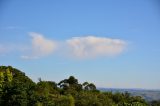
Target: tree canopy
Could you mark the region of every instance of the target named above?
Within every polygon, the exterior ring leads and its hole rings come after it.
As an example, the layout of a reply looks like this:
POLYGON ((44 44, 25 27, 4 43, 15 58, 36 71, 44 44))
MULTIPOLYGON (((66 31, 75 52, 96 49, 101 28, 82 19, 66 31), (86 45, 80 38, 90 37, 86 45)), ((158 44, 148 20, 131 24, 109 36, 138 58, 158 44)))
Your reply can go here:
POLYGON ((93 83, 85 82, 83 84, 79 83, 77 79, 73 76, 71 76, 67 79, 65 79, 57 83, 53 81, 44 81, 40 79, 37 83, 33 82, 29 77, 25 75, 25 73, 17 69, 10 66, 0 66, 0 106, 160 106, 160 101, 153 101, 149 103, 142 98, 137 96, 132 96, 127 92, 124 93, 100 92, 93 83))

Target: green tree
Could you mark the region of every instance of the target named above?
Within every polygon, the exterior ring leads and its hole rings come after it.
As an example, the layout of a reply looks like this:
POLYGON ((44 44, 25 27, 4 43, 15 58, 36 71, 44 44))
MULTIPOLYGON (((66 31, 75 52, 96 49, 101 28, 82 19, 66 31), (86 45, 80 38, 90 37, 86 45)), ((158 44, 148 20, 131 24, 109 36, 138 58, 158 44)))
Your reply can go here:
POLYGON ((1 90, 0 98, 1 97, 0 105, 5 106, 3 105, 8 106, 10 106, 12 103, 12 106, 25 106, 29 103, 31 99, 29 99, 31 94, 30 92, 31 92, 34 85, 34 82, 26 76, 25 75, 25 74, 20 71, 16 69, 11 67, 12 66, 5 67, 7 66, 2 66, 0 67, 1 77, 1 82, 3 82, 1 90))
POLYGON ((76 95, 74 94, 82 90, 82 85, 78 83, 78 81, 75 77, 71 76, 67 79, 65 79, 59 82, 58 84, 60 87, 61 89, 62 87, 62 94, 69 94, 76 95))
MULTIPOLYGON (((122 93, 116 92, 118 93, 106 92, 101 92, 97 90, 95 85, 92 83, 85 82, 82 84, 78 83, 78 79, 77 79, 73 76, 71 76, 67 79, 61 80, 58 84, 52 81, 43 81, 40 79, 38 83, 35 83, 27 76, 21 71, 17 69, 10 66, 0 66, 0 106, 149 106, 145 100, 141 98, 143 97, 137 96, 131 96, 128 92, 122 93)), ((160 102, 158 101, 151 101, 150 106, 159 106, 160 102)))

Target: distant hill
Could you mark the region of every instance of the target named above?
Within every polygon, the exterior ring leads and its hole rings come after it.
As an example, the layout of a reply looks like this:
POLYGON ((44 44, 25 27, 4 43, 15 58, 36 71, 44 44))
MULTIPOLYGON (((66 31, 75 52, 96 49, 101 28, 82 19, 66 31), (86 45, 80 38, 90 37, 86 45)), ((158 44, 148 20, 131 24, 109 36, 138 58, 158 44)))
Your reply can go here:
POLYGON ((124 92, 128 92, 133 96, 140 96, 144 98, 145 100, 150 101, 156 100, 160 100, 160 90, 153 90, 139 89, 125 89, 111 88, 97 88, 101 91, 109 91, 115 93, 115 92, 119 92, 123 93, 124 92))

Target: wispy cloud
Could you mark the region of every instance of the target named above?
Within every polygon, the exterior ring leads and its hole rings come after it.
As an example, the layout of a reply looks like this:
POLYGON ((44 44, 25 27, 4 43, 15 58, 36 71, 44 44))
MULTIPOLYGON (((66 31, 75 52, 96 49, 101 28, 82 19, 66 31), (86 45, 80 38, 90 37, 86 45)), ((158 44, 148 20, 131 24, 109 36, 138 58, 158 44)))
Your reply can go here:
POLYGON ((24 59, 35 59, 40 57, 45 56, 52 54, 55 50, 57 45, 55 41, 51 40, 50 40, 46 38, 41 34, 33 32, 30 32, 29 34, 31 37, 31 42, 30 53, 27 55, 20 56, 24 59))
POLYGON ((5 27, 0 27, 0 29, 5 30, 19 30, 24 29, 24 27, 16 26, 9 26, 5 27))
POLYGON ((28 50, 28 47, 26 45, 20 44, 11 43, 7 44, 0 44, 0 55, 4 55, 3 56, 10 53, 17 52, 22 52, 28 50))
POLYGON ((67 44, 69 48, 70 52, 71 55, 77 58, 93 58, 101 56, 112 56, 117 55, 123 52, 126 46, 126 42, 122 40, 118 39, 114 39, 102 37, 88 36, 86 37, 74 37, 66 41, 67 44))

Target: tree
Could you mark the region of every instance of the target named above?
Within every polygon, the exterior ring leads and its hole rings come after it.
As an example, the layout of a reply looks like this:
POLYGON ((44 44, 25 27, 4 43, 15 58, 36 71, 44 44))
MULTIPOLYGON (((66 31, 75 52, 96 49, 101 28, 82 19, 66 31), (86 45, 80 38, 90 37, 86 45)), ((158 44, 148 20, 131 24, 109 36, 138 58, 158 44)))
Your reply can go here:
MULTIPOLYGON (((71 76, 67 79, 61 80, 58 84, 53 81, 44 81, 40 79, 38 83, 33 82, 29 77, 25 75, 25 73, 17 69, 10 66, 0 66, 0 106, 52 106, 149 106, 145 100, 141 98, 143 97, 137 96, 131 96, 128 92, 122 93, 102 92, 98 91, 93 83, 85 82, 82 84, 78 83, 78 79, 77 79, 73 76, 71 76)), ((151 101, 150 106, 159 106, 160 102, 158 101, 151 101)))
POLYGON ((78 84, 78 80, 73 77, 75 76, 71 76, 67 79, 65 79, 59 82, 58 85, 62 88, 68 87, 73 85, 77 85, 78 84))
POLYGON ((25 74, 20 71, 16 69, 11 67, 12 66, 5 67, 7 66, 1 66, 0 69, 1 75, 0 73, 1 79, 0 77, 1 81, 0 82, 4 82, 0 84, 2 85, 1 89, 0 98, 1 102, 0 100, 0 105, 5 106, 3 105, 8 105, 12 104, 12 106, 23 106, 27 105, 27 104, 32 101, 28 101, 32 99, 29 99, 31 94, 30 91, 31 93, 33 86, 34 88, 35 83, 30 79, 26 76, 25 75, 25 74))
POLYGON ((65 79, 59 82, 58 85, 61 86, 59 87, 63 89, 62 92, 62 93, 73 94, 74 95, 77 91, 81 91, 82 89, 82 85, 78 83, 78 80, 73 76, 71 76, 67 79, 65 79), (65 91, 67 92, 64 92, 65 91))
POLYGON ((96 86, 92 83, 85 82, 81 85, 83 85, 84 90, 96 90, 96 86))

